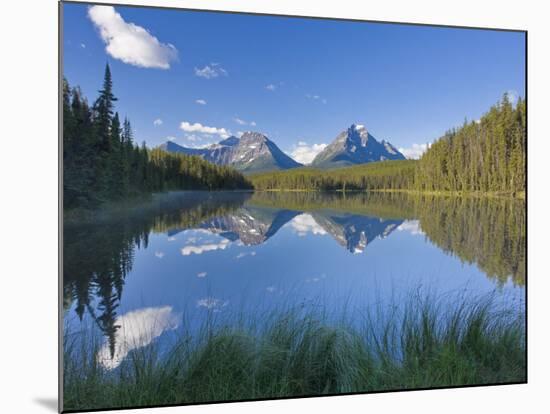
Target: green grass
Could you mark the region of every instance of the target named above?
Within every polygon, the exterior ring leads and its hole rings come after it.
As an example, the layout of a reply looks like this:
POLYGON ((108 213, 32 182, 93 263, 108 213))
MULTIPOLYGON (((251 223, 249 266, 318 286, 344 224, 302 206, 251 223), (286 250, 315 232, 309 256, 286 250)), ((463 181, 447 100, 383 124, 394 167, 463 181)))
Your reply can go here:
POLYGON ((80 336, 65 335, 64 354, 64 410, 77 410, 131 406, 174 404, 361 392, 517 382, 525 382, 525 337, 524 314, 509 310, 497 310, 491 298, 472 300, 459 299, 449 308, 447 303, 430 297, 413 296, 403 307, 391 307, 383 311, 365 311, 361 320, 354 323, 343 318, 334 323, 322 310, 295 308, 259 316, 253 321, 240 317, 236 323, 206 323, 198 335, 192 336, 182 330, 170 351, 163 357, 155 345, 132 351, 117 370, 110 372, 100 367, 94 356, 99 344, 80 336))

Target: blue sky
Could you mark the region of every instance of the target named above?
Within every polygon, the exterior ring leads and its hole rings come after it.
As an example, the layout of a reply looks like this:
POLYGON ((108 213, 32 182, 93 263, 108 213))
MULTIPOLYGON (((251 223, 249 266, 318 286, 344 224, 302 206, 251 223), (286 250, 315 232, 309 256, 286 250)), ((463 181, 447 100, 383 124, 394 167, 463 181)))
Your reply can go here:
POLYGON ((169 139, 186 146, 202 146, 216 142, 228 135, 250 130, 261 131, 300 161, 307 161, 352 123, 364 124, 377 139, 385 139, 411 156, 419 155, 421 145, 439 138, 448 128, 462 124, 464 118, 477 119, 508 90, 513 96, 524 96, 525 50, 523 33, 262 16, 129 7, 97 7, 90 9, 87 5, 64 4, 63 71, 71 85, 79 85, 91 102, 100 90, 105 62, 111 64, 118 112, 132 121, 137 142, 145 141, 151 148, 169 139))

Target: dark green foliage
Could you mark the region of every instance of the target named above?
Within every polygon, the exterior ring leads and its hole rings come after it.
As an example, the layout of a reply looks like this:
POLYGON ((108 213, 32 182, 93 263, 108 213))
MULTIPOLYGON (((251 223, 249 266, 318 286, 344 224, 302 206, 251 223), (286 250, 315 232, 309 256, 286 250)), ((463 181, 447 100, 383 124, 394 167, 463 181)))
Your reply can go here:
POLYGON ((242 175, 231 168, 214 165, 197 157, 167 153, 158 149, 150 150, 143 145, 139 147, 134 144, 132 130, 129 120, 125 118, 122 126, 118 113, 114 113, 114 102, 117 100, 113 94, 113 84, 110 70, 107 64, 102 88, 91 110, 78 87, 71 88, 65 79, 63 85, 63 172, 64 210, 78 208, 93 209, 109 201, 119 201, 142 194, 175 189, 203 189, 207 190, 230 189, 248 189, 252 186, 242 175))
POLYGON ((525 191, 526 133, 526 102, 520 98, 514 109, 506 93, 501 101, 494 106, 477 122, 464 123, 462 127, 448 132, 431 146, 419 162, 415 178, 415 188, 420 190, 435 191, 459 191, 516 193, 525 191))
POLYGON ((105 371, 96 358, 97 346, 86 335, 77 337, 64 334, 64 410, 76 410, 143 405, 156 405, 319 395, 435 387, 526 382, 524 315, 515 309, 496 311, 491 298, 465 299, 459 297, 450 303, 447 295, 443 300, 414 293, 405 302, 388 304, 387 310, 362 309, 363 320, 332 322, 324 310, 304 308, 275 310, 257 315, 239 316, 228 319, 241 322, 223 322, 205 326, 194 337, 183 326, 174 346, 165 353, 159 353, 154 344, 132 351, 116 371, 105 371))
POLYGON ((287 171, 263 173, 249 176, 257 190, 304 190, 319 191, 342 190, 407 190, 441 192, 465 192, 521 194, 525 191, 526 181, 525 169, 526 161, 526 102, 520 98, 514 108, 505 94, 502 100, 494 106, 477 122, 464 123, 462 127, 448 132, 431 146, 419 161, 385 161, 326 171, 312 168, 299 168, 287 171))
POLYGON ((388 161, 371 163, 350 167, 328 170, 323 170, 312 168, 299 168, 283 171, 276 171, 252 175, 249 176, 256 190, 300 190, 304 191, 365 190, 394 189, 410 188, 413 184, 416 161, 412 160, 404 161, 388 161))

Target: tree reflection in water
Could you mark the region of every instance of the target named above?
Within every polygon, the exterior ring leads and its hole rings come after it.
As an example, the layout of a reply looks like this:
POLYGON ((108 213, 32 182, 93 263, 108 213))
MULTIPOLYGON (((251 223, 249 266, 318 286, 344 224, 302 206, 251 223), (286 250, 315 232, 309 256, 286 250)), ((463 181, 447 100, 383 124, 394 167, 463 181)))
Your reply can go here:
POLYGON ((160 195, 144 205, 83 223, 65 223, 64 234, 63 284, 65 310, 73 306, 81 321, 87 311, 107 339, 108 352, 112 360, 117 352, 117 333, 121 327, 121 318, 117 313, 123 292, 126 275, 131 271, 136 248, 147 247, 150 233, 164 233, 171 235, 192 228, 207 230, 231 241, 239 240, 245 245, 257 245, 265 242, 288 222, 297 218, 296 226, 315 226, 316 231, 330 234, 338 243, 353 253, 362 252, 373 239, 387 237, 406 220, 405 224, 415 223, 428 240, 442 250, 468 263, 474 263, 488 276, 501 285, 510 280, 516 285, 523 286, 526 272, 525 249, 525 202, 512 199, 480 197, 453 197, 418 195, 399 193, 290 193, 188 192, 160 195))

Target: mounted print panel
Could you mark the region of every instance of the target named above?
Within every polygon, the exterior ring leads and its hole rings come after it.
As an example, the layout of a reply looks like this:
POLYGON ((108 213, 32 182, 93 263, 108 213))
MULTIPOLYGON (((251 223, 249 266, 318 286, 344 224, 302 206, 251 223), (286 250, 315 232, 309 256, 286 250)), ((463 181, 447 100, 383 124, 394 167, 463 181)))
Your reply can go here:
POLYGON ((526 383, 526 32, 520 31, 145 7, 61 2, 60 97, 63 197, 61 299, 61 399, 63 412, 272 399, 520 383, 526 383))

